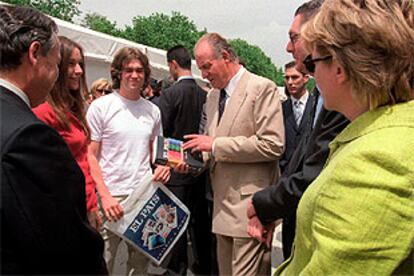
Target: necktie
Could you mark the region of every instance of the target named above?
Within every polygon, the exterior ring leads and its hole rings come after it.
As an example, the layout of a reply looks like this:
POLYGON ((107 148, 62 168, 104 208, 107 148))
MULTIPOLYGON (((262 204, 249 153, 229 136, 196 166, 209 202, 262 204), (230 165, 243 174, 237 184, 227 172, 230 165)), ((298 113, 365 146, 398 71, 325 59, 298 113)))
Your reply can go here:
POLYGON ((219 102, 218 111, 219 111, 218 122, 219 123, 223 114, 225 107, 226 100, 227 96, 226 91, 223 89, 221 89, 220 92, 219 102))
POLYGON ((294 101, 293 105, 294 107, 294 116, 297 127, 298 126, 300 125, 301 117, 302 117, 301 106, 301 102, 299 101, 294 101))

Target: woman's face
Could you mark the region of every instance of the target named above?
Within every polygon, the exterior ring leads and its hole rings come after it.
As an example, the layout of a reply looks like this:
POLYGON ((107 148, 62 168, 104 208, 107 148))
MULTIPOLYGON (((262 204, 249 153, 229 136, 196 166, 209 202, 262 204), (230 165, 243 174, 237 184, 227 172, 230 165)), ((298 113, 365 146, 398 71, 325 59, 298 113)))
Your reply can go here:
POLYGON ((70 90, 78 90, 80 87, 80 81, 83 74, 83 68, 82 70, 83 64, 83 60, 79 49, 78 48, 74 48, 71 54, 68 69, 68 85, 70 90))
MULTIPOLYGON (((338 97, 338 87, 336 84, 335 66, 332 64, 334 63, 332 59, 327 59, 329 60, 319 61, 315 62, 315 68, 314 77, 317 85, 320 90, 322 96, 324 101, 324 107, 329 110, 337 110, 336 105, 340 100, 338 97)), ((327 56, 319 53, 318 51, 314 50, 312 53, 312 59, 318 59, 327 56)))

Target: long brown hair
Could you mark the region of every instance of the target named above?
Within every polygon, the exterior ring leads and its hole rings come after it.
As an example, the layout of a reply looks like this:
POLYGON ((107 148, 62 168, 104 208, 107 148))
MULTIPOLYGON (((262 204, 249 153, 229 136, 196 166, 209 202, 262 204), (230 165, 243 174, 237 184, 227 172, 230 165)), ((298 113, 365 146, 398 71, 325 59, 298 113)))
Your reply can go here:
POLYGON ((86 119, 86 104, 85 97, 88 93, 85 74, 84 56, 82 48, 80 45, 64 36, 59 36, 61 60, 59 66, 59 76, 54 86, 47 99, 48 103, 50 104, 57 115, 58 122, 64 129, 69 130, 70 127, 67 112, 71 113, 79 120, 88 139, 90 138, 90 131, 86 119), (69 89, 68 80, 68 68, 72 51, 77 48, 79 50, 82 58, 81 66, 83 73, 80 79, 80 88, 77 90, 73 90, 69 89))

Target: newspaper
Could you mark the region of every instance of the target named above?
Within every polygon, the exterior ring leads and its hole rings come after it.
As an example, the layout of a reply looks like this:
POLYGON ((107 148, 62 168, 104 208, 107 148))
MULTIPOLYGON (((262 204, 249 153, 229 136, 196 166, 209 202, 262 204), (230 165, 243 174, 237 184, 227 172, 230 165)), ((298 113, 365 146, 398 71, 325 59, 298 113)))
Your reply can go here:
POLYGON ((152 174, 147 174, 137 188, 126 200, 122 206, 124 210, 124 216, 116 222, 106 222, 103 226, 120 237, 147 256, 157 265, 161 264, 166 256, 177 241, 186 230, 189 220, 190 213, 186 206, 173 194, 163 185, 152 181, 152 174))

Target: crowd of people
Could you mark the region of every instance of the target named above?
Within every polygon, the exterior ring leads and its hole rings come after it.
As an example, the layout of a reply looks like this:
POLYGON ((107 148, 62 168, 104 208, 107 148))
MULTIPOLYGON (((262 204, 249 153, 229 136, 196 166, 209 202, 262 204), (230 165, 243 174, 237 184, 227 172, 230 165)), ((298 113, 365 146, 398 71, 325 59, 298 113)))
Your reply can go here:
POLYGON ((119 221, 124 215, 123 204, 149 172, 154 181, 164 184, 191 212, 190 224, 161 265, 157 266, 144 254, 127 243, 126 275, 186 275, 189 270, 196 275, 271 275, 270 252, 276 221, 282 220, 282 239, 284 263, 277 267, 275 275, 319 274, 324 275, 411 275, 414 271, 414 29, 414 1, 408 0, 310 0, 296 9, 289 32, 289 41, 286 49, 295 59, 285 65, 285 96, 272 81, 249 72, 226 39, 217 33, 205 33, 191 50, 179 45, 169 49, 166 55, 171 81, 152 79, 149 58, 137 48, 125 47, 115 53, 111 66, 111 81, 99 79, 87 90, 85 58, 81 44, 58 34, 58 28, 52 19, 31 8, 0 5, 1 208, 1 274, 79 274, 114 275, 117 252, 122 239, 102 226, 107 221, 119 221), (181 163, 174 167, 151 164, 152 144, 157 135, 182 140, 184 150, 202 154, 206 169, 198 174, 191 173, 187 164, 181 163), (194 51, 196 64, 212 89, 202 88, 192 76, 190 51, 194 51), (308 92, 306 84, 312 76, 317 86, 308 92))

